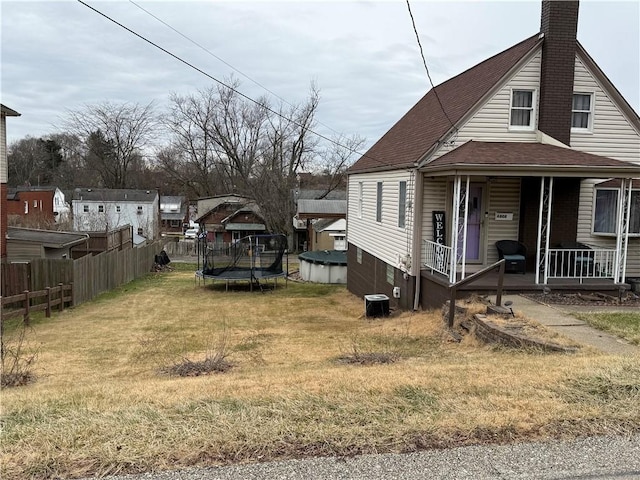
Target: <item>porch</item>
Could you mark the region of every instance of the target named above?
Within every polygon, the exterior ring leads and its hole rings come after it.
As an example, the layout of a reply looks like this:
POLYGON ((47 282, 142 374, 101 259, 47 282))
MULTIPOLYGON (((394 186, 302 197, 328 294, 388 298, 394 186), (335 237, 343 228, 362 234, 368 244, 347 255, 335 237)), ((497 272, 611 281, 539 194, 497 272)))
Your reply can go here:
MULTIPOLYGON (((540 292, 547 288, 553 291, 572 292, 572 291, 584 293, 589 292, 618 292, 621 287, 627 290, 631 287, 627 284, 616 284, 613 279, 599 278, 557 278, 549 279, 546 285, 536 283, 535 273, 531 272, 523 274, 505 274, 503 281, 503 290, 513 293, 540 292)), ((460 292, 476 292, 480 294, 495 293, 498 283, 498 269, 482 277, 458 288, 460 292)), ((426 283, 449 288, 449 278, 439 273, 426 269, 421 270, 422 284, 426 283)), ((460 273, 458 273, 456 281, 461 279, 460 273)))
MULTIPOLYGON (((451 285, 505 256, 508 268, 520 272, 505 275, 504 288, 523 291, 541 291, 545 288, 565 290, 618 291, 619 287, 626 288, 631 210, 632 177, 640 172, 637 166, 615 160, 574 151, 560 146, 538 143, 527 144, 478 142, 471 141, 420 168, 423 175, 419 193, 424 199, 420 207, 421 233, 414 241, 414 250, 420 249, 420 278, 427 278, 430 282, 451 285), (591 183, 582 184, 586 178, 595 182, 607 178, 617 179, 615 193, 617 200, 606 214, 610 224, 607 236, 591 234, 593 193, 589 190, 591 183), (495 248, 504 242, 518 243, 521 248, 508 252, 495 248), (578 243, 579 237, 590 244, 578 243)), ((497 273, 466 285, 460 290, 495 290, 497 273)))

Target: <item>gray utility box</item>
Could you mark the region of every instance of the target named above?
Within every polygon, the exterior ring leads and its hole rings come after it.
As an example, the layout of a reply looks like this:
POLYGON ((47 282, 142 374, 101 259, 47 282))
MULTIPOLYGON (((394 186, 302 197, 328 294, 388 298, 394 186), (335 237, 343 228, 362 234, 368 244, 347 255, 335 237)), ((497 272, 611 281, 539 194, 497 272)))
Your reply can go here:
POLYGON ((389 296, 382 294, 371 294, 364 296, 365 306, 365 317, 378 317, 389 316, 389 296))

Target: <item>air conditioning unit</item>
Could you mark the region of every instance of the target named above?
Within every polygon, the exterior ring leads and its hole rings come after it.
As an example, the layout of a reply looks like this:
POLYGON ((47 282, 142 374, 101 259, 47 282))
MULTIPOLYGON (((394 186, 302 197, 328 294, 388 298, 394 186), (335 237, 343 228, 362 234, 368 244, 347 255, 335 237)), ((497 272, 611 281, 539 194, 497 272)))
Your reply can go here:
POLYGON ((371 294, 364 296, 365 306, 365 317, 378 317, 389 316, 389 296, 382 294, 371 294))

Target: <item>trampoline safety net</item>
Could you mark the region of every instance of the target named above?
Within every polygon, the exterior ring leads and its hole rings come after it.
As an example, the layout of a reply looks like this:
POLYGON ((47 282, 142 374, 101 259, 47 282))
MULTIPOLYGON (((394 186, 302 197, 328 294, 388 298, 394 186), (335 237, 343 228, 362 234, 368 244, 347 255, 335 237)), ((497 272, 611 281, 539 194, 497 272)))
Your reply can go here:
POLYGON ((198 240, 198 259, 199 269, 196 274, 205 278, 224 280, 240 280, 257 281, 261 279, 282 277, 286 275, 283 263, 283 258, 287 249, 287 238, 283 235, 252 235, 240 239, 230 244, 210 243, 204 238, 198 240))

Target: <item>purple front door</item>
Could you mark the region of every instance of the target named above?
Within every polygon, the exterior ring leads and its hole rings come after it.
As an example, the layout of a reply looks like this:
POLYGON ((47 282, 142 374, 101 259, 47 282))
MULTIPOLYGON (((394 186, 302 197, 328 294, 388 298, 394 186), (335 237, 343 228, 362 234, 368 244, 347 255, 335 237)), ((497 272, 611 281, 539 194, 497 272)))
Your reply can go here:
MULTIPOLYGON (((481 261, 480 253, 481 239, 481 230, 483 215, 482 199, 483 195, 483 186, 478 184, 470 184, 469 189, 467 228, 466 255, 466 261, 481 261)), ((458 244, 459 252, 461 252, 462 245, 458 244)))

